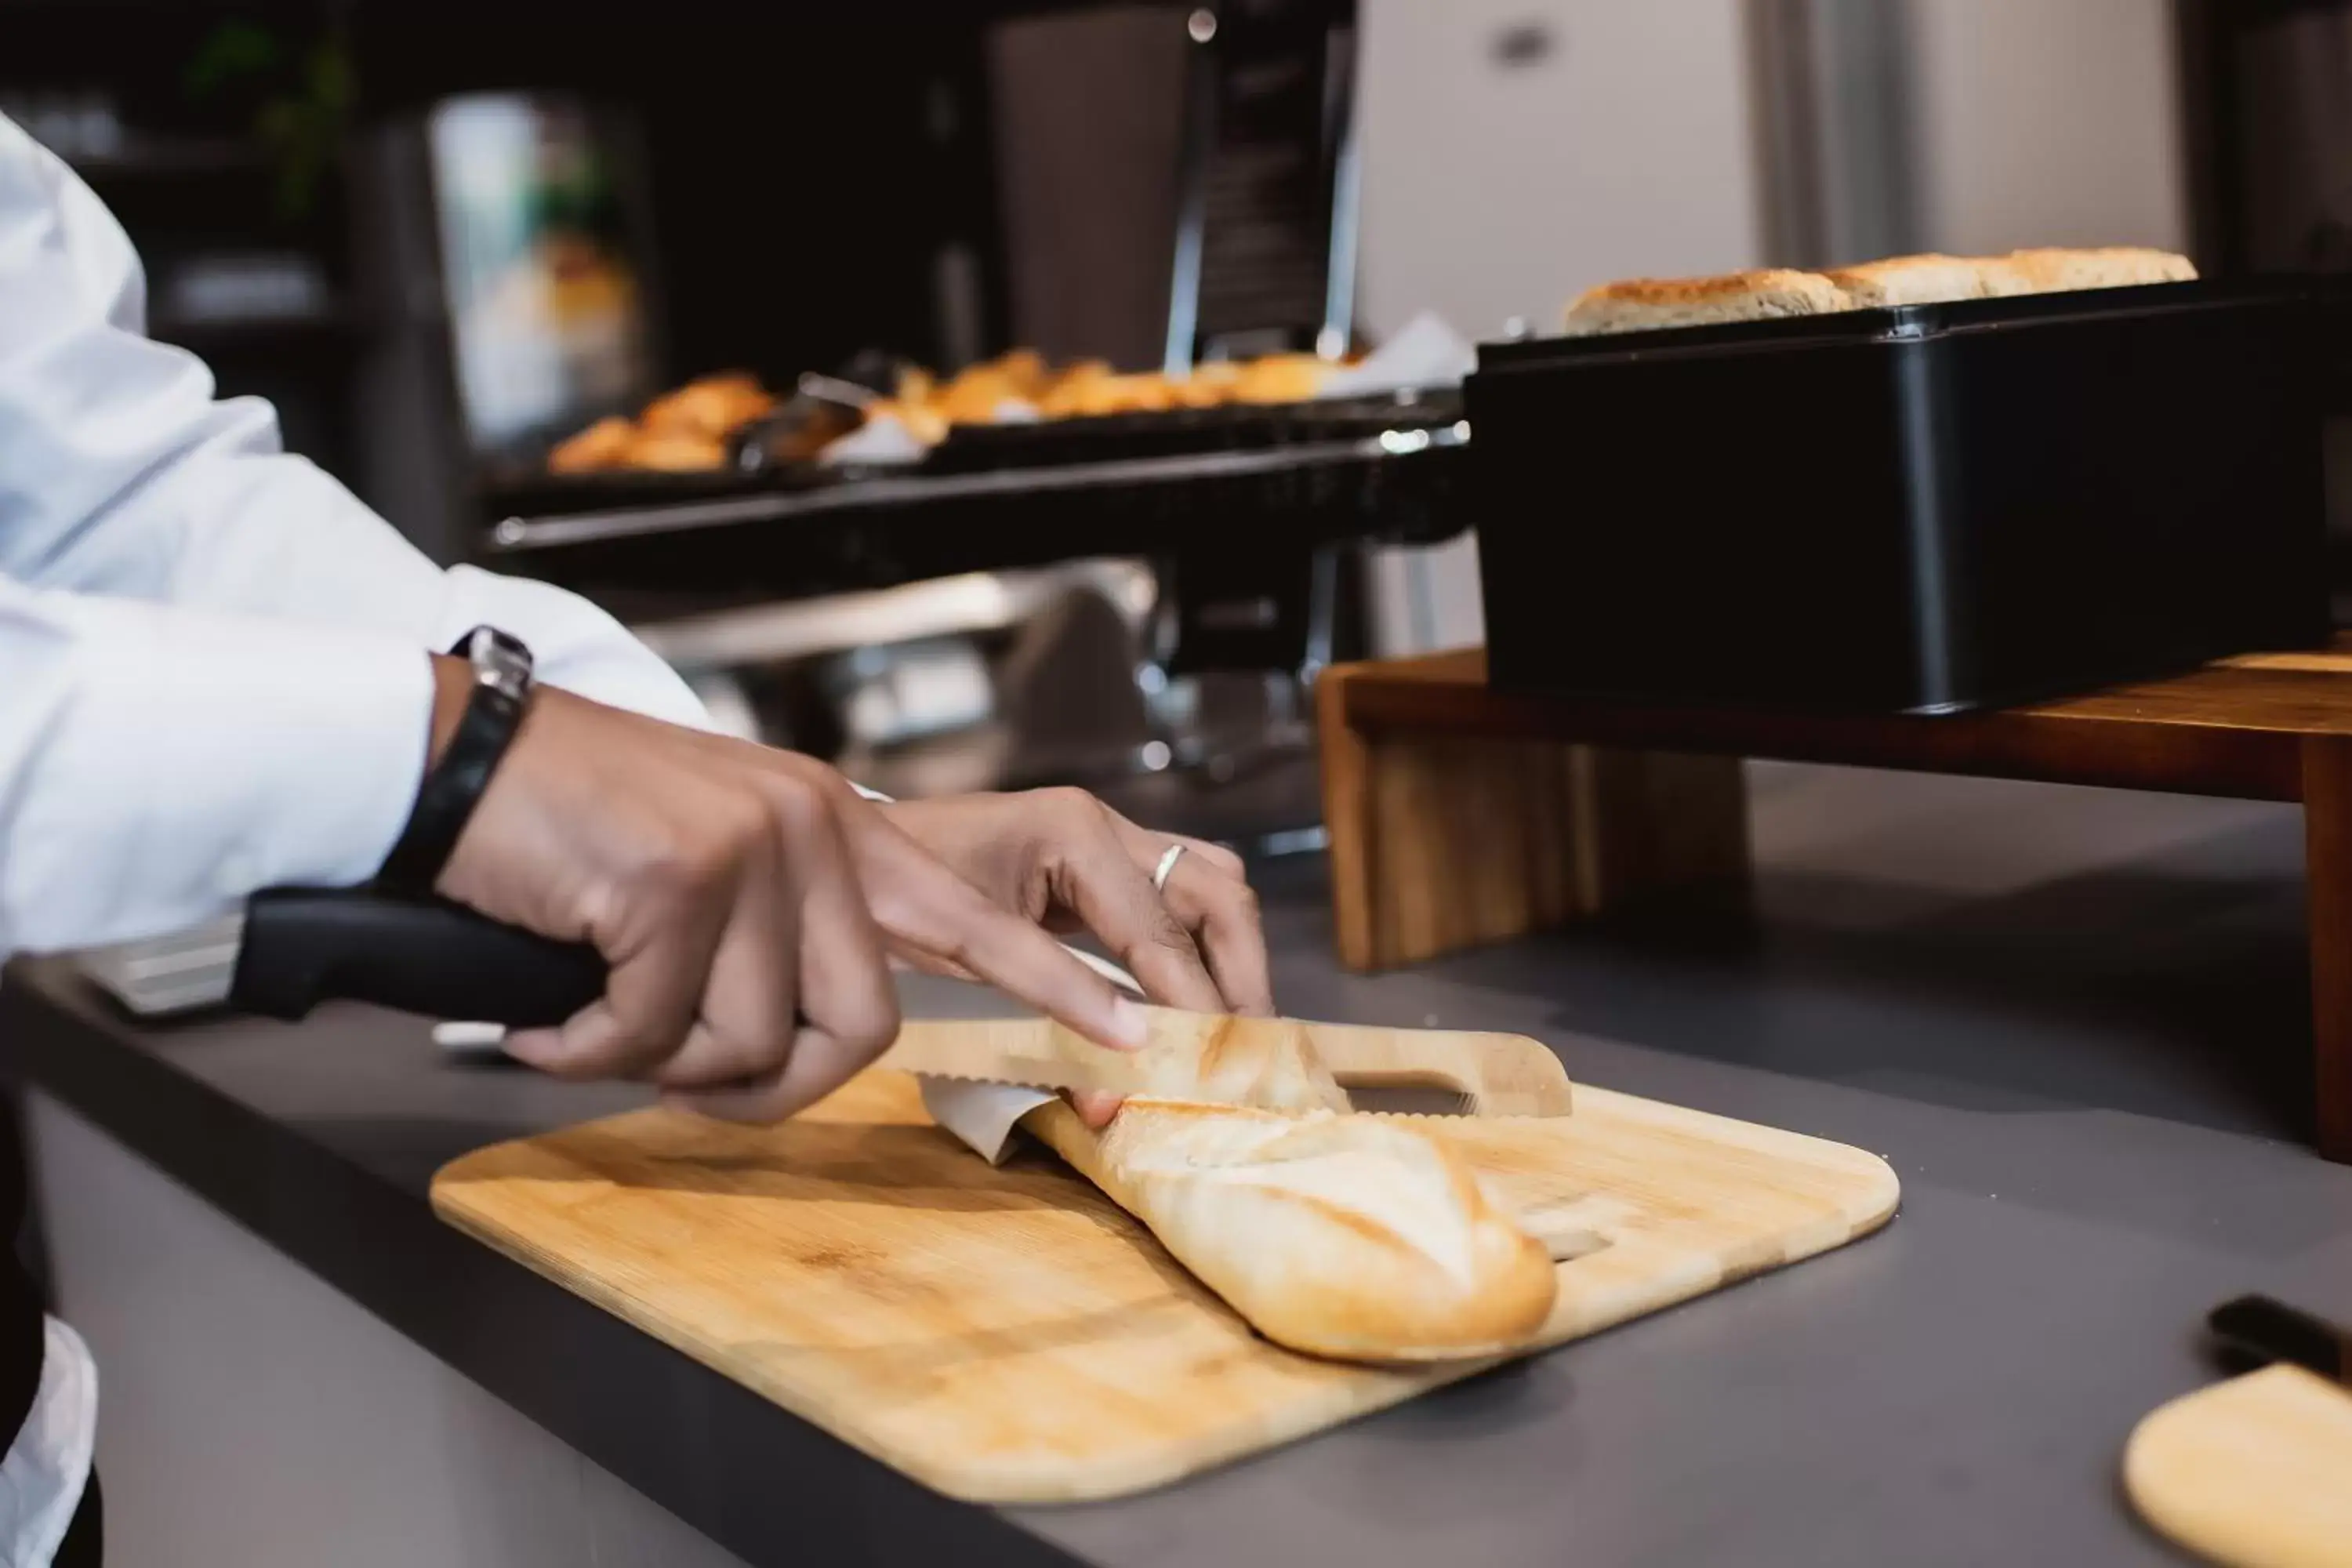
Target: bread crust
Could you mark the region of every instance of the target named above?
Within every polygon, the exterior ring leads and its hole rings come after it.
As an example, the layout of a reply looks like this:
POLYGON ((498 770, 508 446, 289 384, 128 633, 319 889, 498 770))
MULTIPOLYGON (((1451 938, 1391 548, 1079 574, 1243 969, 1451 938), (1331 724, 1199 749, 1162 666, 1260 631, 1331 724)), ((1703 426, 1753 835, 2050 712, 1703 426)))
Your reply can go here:
POLYGON ((1827 278, 1816 273, 1789 269, 1757 269, 1716 277, 1670 279, 1635 279, 1603 285, 1582 293, 1569 308, 1563 325, 1568 335, 1587 335, 1826 312, 1846 308, 1843 293, 1827 278))
POLYGON ((1824 275, 1842 290, 1848 309, 1868 309, 1944 302, 1981 297, 1988 291, 1981 261, 1931 253, 1885 259, 1832 270, 1824 275))
POLYGON ((1350 1103, 1301 1022, 1286 1018, 1225 1016, 1204 1021, 1201 1016, 1155 1009, 1150 1013, 1153 1069, 1146 1085, 1147 1098, 1220 1107, 1247 1106, 1284 1115, 1347 1110, 1350 1103))
POLYGON ((1956 258, 1934 253, 1887 258, 1818 273, 1783 269, 1758 269, 1709 278, 1624 280, 1588 290, 1569 306, 1562 330, 1571 336, 1655 330, 1985 298, 2193 280, 2197 269, 2185 257, 2145 247, 2026 249, 1994 258, 1956 258))
POLYGON ((599 420, 557 445, 549 455, 548 467, 551 474, 569 475, 606 470, 623 465, 637 435, 632 422, 625 416, 610 416, 599 420))
POLYGON ((1176 1258, 1265 1337, 1296 1351, 1340 1359, 1380 1362, 1451 1361, 1499 1353, 1528 1342, 1547 1321, 1558 1287, 1550 1253, 1491 1201, 1461 1155, 1438 1135, 1381 1119, 1319 1112, 1300 1116, 1188 1101, 1130 1099, 1108 1128, 1097 1133, 1059 1101, 1035 1111, 1024 1124, 1152 1231, 1176 1258))
POLYGON ((637 423, 642 433, 650 436, 698 436, 718 440, 772 410, 775 401, 750 373, 730 372, 703 377, 648 403, 637 423))
POLYGON ((2135 286, 2194 279, 2199 274, 2186 257, 2148 247, 2113 247, 2083 249, 2048 248, 2023 249, 1983 262, 1989 295, 2012 295, 2135 286))
POLYGON ((720 437, 694 433, 639 430, 634 435, 620 461, 622 467, 657 472, 697 472, 724 468, 728 450, 720 437))

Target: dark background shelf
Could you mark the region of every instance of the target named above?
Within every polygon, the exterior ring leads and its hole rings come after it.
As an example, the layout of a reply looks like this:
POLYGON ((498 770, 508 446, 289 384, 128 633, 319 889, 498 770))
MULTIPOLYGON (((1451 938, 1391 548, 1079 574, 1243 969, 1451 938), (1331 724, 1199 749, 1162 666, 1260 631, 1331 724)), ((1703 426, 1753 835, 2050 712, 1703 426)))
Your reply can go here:
POLYGON ((1363 538, 1428 543, 1458 534, 1469 522, 1462 500, 1466 448, 1448 445, 1395 455, 1360 442, 1241 456, 1249 466, 1231 468, 1173 458, 986 474, 851 479, 799 494, 754 495, 540 519, 486 548, 484 563, 555 581, 625 609, 635 594, 709 594, 748 600, 887 586, 962 572, 1018 568, 1091 556, 1129 556, 1164 560, 1220 554, 1271 560, 1363 538))

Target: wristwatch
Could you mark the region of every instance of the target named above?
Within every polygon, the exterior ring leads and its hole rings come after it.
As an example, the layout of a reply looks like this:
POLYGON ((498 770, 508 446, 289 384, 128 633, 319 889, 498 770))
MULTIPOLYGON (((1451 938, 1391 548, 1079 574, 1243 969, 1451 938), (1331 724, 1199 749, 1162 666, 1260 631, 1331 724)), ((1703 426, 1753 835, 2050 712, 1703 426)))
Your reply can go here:
POLYGON ((474 678, 467 705, 444 752, 425 773, 410 817, 374 879, 377 890, 404 898, 427 899, 521 722, 532 691, 533 656, 521 641, 494 627, 481 625, 467 634, 449 652, 469 660, 474 678))

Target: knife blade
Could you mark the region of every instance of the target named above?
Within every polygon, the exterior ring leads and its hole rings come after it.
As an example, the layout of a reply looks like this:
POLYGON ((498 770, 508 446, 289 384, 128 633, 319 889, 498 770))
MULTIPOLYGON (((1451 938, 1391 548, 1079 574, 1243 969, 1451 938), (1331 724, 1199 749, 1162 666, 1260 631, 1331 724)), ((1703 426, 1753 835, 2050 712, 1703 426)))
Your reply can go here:
POLYGON ((2257 1362, 2286 1362, 2347 1387, 2352 1387, 2352 1331, 2263 1295, 2245 1295, 2218 1306, 2208 1316, 2208 1327, 2223 1346, 2257 1362))

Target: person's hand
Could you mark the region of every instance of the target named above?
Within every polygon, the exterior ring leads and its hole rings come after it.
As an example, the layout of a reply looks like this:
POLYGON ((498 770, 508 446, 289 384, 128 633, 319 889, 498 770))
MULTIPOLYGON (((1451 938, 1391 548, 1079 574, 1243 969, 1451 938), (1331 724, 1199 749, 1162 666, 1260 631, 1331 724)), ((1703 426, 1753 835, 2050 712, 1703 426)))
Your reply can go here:
MULTIPOLYGON (((973 887, 1030 931, 1089 930, 1122 960, 1154 1001, 1192 1010, 1270 1016, 1274 1009, 1257 903, 1238 857, 1218 846, 1141 829, 1081 790, 1061 789, 896 803, 869 802, 835 771, 795 753, 761 750, 765 764, 803 777, 832 798, 888 950, 904 963, 930 972, 984 981, 1043 1006, 1039 984, 1002 963, 974 963, 954 932, 982 923, 967 907, 973 887), (1171 846, 1185 846, 1162 888, 1154 888, 1151 875, 1171 846), (954 890, 941 886, 933 861, 960 884, 954 890)), ((1105 1126, 1118 1111, 1118 1097, 1076 1091, 1069 1098, 1088 1125, 1105 1126)))
MULTIPOLYGON (((1088 930, 1114 952, 1156 1001, 1190 1010, 1268 1016, 1274 1012, 1267 955, 1256 900, 1239 858, 1219 846, 1143 829, 1082 790, 1064 788, 894 803, 879 808, 891 821, 1002 906, 1045 928, 1061 931, 1088 930), (1151 876, 1172 846, 1184 846, 1161 888, 1154 888, 1151 876)), ((1117 1113, 1117 1098, 1076 1092, 1070 1097, 1085 1121, 1100 1127, 1117 1113)))
POLYGON ((1137 978, 1154 1000, 1188 1010, 1270 1016, 1274 1009, 1267 955, 1256 900, 1239 858, 1220 846, 1141 828, 1081 789, 1054 788, 1014 794, 976 795, 888 804, 880 810, 940 859, 1003 907, 1051 931, 1091 931, 1137 978), (1184 847, 1160 888, 1151 879, 1164 856, 1177 845, 1184 847))
MULTIPOLYGON (((438 890, 487 914, 561 940, 593 942, 612 967, 605 996, 556 1029, 517 1032, 507 1047, 523 1060, 562 1078, 643 1078, 693 1109, 741 1120, 780 1120, 829 1092, 888 1047, 898 1022, 886 946, 966 970, 1108 1046, 1142 1043, 1142 1013, 1032 923, 994 904, 863 802, 839 775, 807 758, 665 724, 542 688, 444 870, 438 890)), ((436 744, 444 742, 465 700, 466 668, 437 660, 436 744)))

